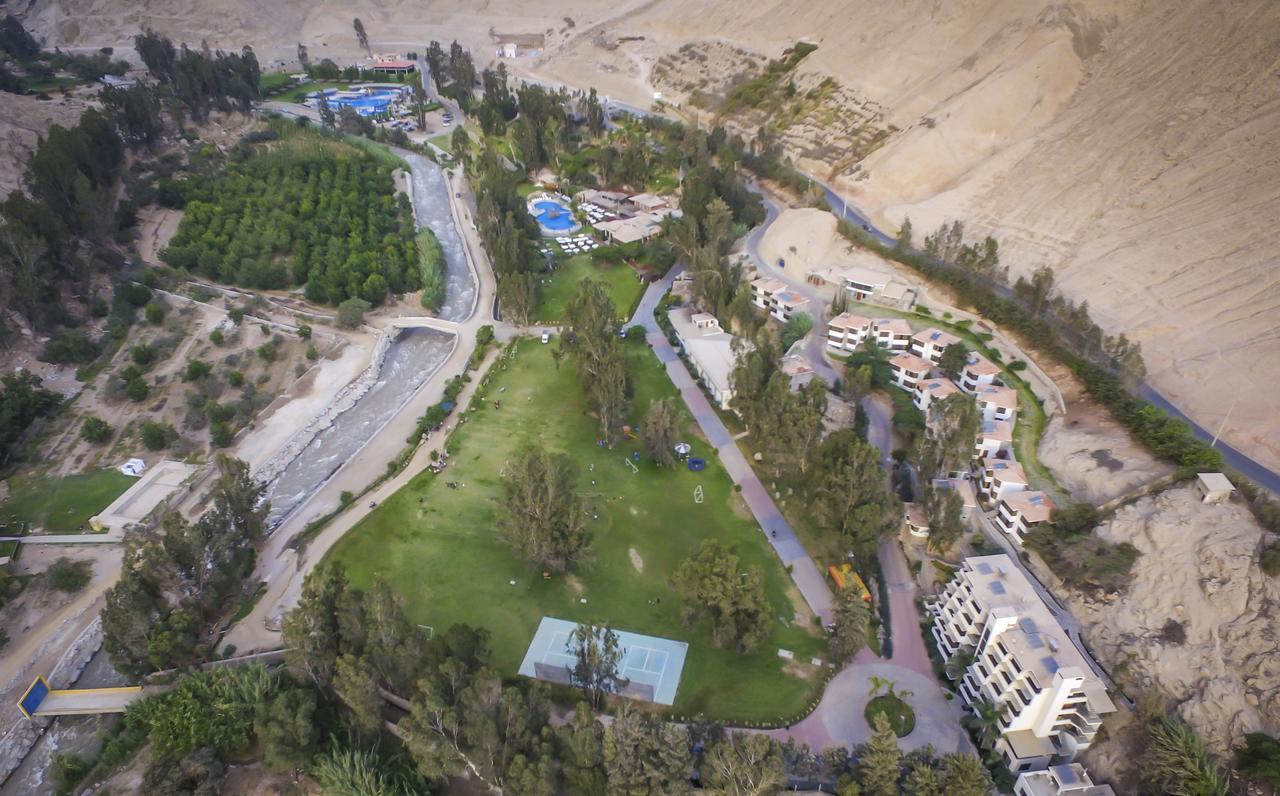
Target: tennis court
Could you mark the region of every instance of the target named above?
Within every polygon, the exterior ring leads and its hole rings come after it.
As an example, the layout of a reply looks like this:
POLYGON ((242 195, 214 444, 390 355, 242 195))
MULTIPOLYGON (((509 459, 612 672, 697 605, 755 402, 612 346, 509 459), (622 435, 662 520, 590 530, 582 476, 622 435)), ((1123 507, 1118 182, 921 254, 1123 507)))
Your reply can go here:
MULTIPOLYGON (((618 674, 625 680, 618 693, 627 697, 668 705, 674 703, 687 651, 687 643, 615 629, 623 655, 618 674)), ((570 673, 575 663, 575 657, 570 647, 570 639, 577 623, 544 616, 519 669, 520 675, 565 684, 570 684, 570 673)))

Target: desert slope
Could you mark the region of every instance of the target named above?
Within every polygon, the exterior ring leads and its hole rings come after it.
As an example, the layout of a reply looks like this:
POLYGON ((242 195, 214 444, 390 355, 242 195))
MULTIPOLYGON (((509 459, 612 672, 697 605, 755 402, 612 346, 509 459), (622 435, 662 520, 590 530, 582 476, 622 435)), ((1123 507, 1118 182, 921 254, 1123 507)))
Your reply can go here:
MULTIPOLYGON (((796 80, 806 87, 829 75, 839 80, 842 100, 889 132, 879 147, 858 163, 839 155, 823 161, 819 148, 794 148, 804 168, 828 178, 891 227, 909 214, 919 230, 959 217, 974 234, 996 234, 1014 275, 1050 264, 1069 297, 1085 301, 1109 332, 1125 331, 1142 342, 1154 385, 1197 420, 1274 469, 1280 469, 1280 344, 1280 275, 1270 262, 1280 210, 1280 6, 1270 0, 1189 0, 1179 4, 1133 0, 949 0, 783 2, 779 0, 639 0, 613 5, 585 0, 441 0, 425 6, 405 0, 250 3, 246 0, 33 0, 25 18, 48 43, 72 46, 120 45, 143 24, 193 42, 229 47, 251 42, 264 60, 291 58, 298 40, 310 46, 312 57, 356 55, 350 19, 362 17, 375 49, 418 49, 429 38, 460 39, 485 59, 497 33, 544 33, 547 47, 538 59, 521 59, 516 68, 644 104, 653 96, 655 63, 691 42, 703 52, 738 51, 771 58, 801 37, 820 44, 796 80)), ((718 69, 728 81, 742 62, 718 69)))

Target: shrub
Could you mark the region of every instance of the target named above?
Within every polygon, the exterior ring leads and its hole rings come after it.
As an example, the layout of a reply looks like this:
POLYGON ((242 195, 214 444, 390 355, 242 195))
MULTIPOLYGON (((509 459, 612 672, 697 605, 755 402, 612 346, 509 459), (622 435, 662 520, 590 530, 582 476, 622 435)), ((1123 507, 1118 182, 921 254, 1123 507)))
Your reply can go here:
POLYGON ((236 370, 229 370, 226 375, 227 381, 230 386, 237 388, 241 387, 245 382, 245 377, 242 371, 236 370))
POLYGON ((147 421, 140 426, 140 437, 145 447, 149 450, 161 450, 169 446, 178 439, 178 434, 171 424, 147 421))
POLYGON ((277 348, 275 344, 269 342, 261 345, 255 350, 258 356, 267 362, 274 362, 277 357, 277 348))
POLYGON ((83 364, 93 361, 99 353, 99 345, 90 339, 84 330, 76 329, 63 329, 53 336, 46 345, 40 357, 42 361, 54 364, 65 364, 72 363, 83 364))
POLYGON ((51 587, 60 591, 71 593, 79 591, 89 583, 92 573, 92 564, 87 561, 74 561, 65 557, 60 557, 46 569, 45 574, 51 587))
POLYGON ((210 333, 209 340, 215 345, 223 345, 225 341, 225 337, 221 330, 215 329, 210 333))
POLYGON ((96 416, 91 415, 86 417, 81 427, 80 436, 87 441, 94 444, 102 444, 108 441, 112 435, 112 428, 107 422, 96 416))
POLYGON ((183 380, 188 382, 195 381, 205 378, 212 372, 212 368, 210 364, 200 359, 193 359, 188 361, 186 368, 183 375, 183 380))
POLYGON ((158 326, 163 322, 165 315, 165 308, 160 302, 152 301, 145 306, 144 315, 148 323, 158 326))
POLYGON ((313 361, 317 359, 319 355, 317 349, 312 345, 307 348, 305 354, 306 358, 313 361))
POLYGON ((149 387, 146 382, 141 376, 141 373, 129 378, 125 378, 125 393, 128 398, 135 402, 140 402, 146 400, 149 395, 149 387))
POLYGON ((299 338, 303 340, 310 340, 312 336, 312 329, 307 323, 301 323, 298 328, 297 333, 299 338))
POLYGON ((346 329, 353 329, 358 327, 362 324, 364 314, 373 306, 368 302, 360 298, 354 297, 346 300, 339 304, 337 310, 337 322, 340 327, 346 329))
POLYGON ((1274 542, 1263 550, 1260 559, 1260 565, 1264 573, 1273 576, 1280 576, 1280 542, 1274 542))
POLYGON ((131 348, 130 353, 131 360, 140 367, 146 368, 155 363, 159 357, 158 353, 152 345, 145 343, 139 343, 131 348))
POLYGON ((234 438, 234 434, 230 426, 225 421, 217 421, 210 424, 210 438, 211 444, 215 447, 226 447, 232 444, 234 438))

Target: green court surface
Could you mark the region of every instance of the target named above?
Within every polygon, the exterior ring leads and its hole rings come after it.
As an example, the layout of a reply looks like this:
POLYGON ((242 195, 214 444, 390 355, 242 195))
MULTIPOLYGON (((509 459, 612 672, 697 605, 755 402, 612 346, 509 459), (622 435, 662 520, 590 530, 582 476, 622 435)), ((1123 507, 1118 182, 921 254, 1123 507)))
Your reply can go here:
MULTIPOLYGON (((343 563, 354 585, 368 586, 376 574, 385 577, 405 599, 411 620, 440 629, 461 622, 489 629, 495 664, 504 675, 513 676, 543 616, 608 623, 619 629, 689 642, 688 655, 672 715, 704 714, 726 721, 776 722, 798 714, 817 694, 819 676, 803 665, 805 677, 785 671, 779 648, 791 650, 797 663, 823 654, 824 643, 811 623, 796 623, 793 585, 705 441, 691 432, 686 435, 696 455, 709 458, 709 467, 699 474, 682 467, 665 471, 642 459, 635 473, 627 461, 640 442, 625 440, 611 451, 596 445, 596 423, 587 413, 574 366, 568 359, 556 367, 550 346, 528 339, 516 346, 514 359, 501 359, 476 397, 474 410, 450 438, 451 465, 439 476, 424 471, 352 529, 327 557, 343 563), (494 529, 501 492, 500 470, 516 446, 531 440, 572 456, 580 469, 580 491, 589 501, 594 539, 591 557, 568 576, 544 573, 519 559, 495 538, 494 529), (746 655, 712 647, 708 625, 686 627, 681 621, 679 600, 667 580, 676 567, 710 537, 732 544, 745 565, 763 567, 774 616, 774 635, 754 653, 746 655)), ((634 389, 633 417, 641 417, 652 400, 677 394, 649 348, 632 342, 627 348, 634 389)), ((694 428, 680 403, 682 427, 694 428)))

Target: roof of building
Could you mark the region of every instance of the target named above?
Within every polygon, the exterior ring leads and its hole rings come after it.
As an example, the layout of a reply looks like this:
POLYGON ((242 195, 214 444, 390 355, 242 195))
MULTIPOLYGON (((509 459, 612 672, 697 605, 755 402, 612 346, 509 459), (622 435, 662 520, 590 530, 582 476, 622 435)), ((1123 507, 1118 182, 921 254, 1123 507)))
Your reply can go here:
POLYGON ((953 491, 960 495, 965 508, 973 508, 978 506, 977 493, 972 481, 966 478, 952 478, 948 479, 934 479, 934 485, 936 489, 953 491))
POLYGON ((391 60, 384 60, 378 61, 373 64, 373 69, 407 69, 416 67, 416 62, 410 60, 396 59, 391 60))
POLYGON ((1001 500, 1009 509, 1018 513, 1026 523, 1033 523, 1047 521, 1055 509, 1055 505, 1045 493, 1038 491, 1019 491, 1006 494, 1001 500))
POLYGON ((991 403, 998 407, 1016 410, 1018 405, 1017 394, 1016 390, 1008 387, 997 385, 985 385, 976 392, 976 399, 981 403, 991 403))
POLYGON ((619 219, 598 222, 592 225, 595 229, 608 233, 615 240, 624 244, 646 239, 656 234, 660 228, 659 221, 647 214, 639 214, 631 218, 619 219))
POLYGON ((779 302, 793 307, 797 307, 808 303, 809 299, 796 291, 789 288, 774 293, 774 298, 779 302))
POLYGON ((599 204, 616 204, 626 199, 628 195, 622 192, 591 189, 587 189, 578 193, 575 198, 582 202, 589 202, 599 204))
POLYGON ((932 367, 932 363, 920 357, 910 353, 904 352, 896 355, 889 360, 889 364, 892 368, 896 368, 913 373, 926 374, 932 367))
POLYGON ((813 373, 814 369, 808 359, 801 354, 790 354, 782 358, 780 367, 783 373, 792 378, 813 373))
POLYGON ((1222 473, 1197 473, 1199 483, 1207 490, 1211 492, 1228 491, 1233 491, 1235 488, 1229 479, 1222 473))
POLYGON ((931 401, 944 399, 950 395, 960 392, 959 388, 950 380, 942 378, 923 380, 917 384, 916 390, 920 392, 929 392, 931 401))
POLYGON ((647 192, 634 195, 628 198, 632 204, 643 208, 650 209, 666 206, 670 201, 666 198, 647 192))
POLYGON ((693 313, 690 319, 693 324, 700 325, 713 325, 719 328, 719 322, 715 315, 703 312, 693 313))
POLYGON ((990 421, 983 421, 977 436, 981 440, 991 440, 1001 442, 1012 442, 1013 423, 1006 420, 992 420, 990 421))
POLYGON ((778 279, 770 277, 760 277, 751 282, 751 287, 756 290, 773 294, 786 289, 786 284, 778 279))
POLYGON ((1005 483, 1027 483, 1024 469, 1017 461, 1010 459, 994 459, 987 456, 984 460, 984 471, 998 478, 1005 483))
POLYGON ((881 289, 894 279, 892 274, 863 267, 848 267, 841 270, 845 282, 854 282, 877 289, 881 289))
POLYGON ((885 331, 895 335, 911 336, 912 332, 910 325, 906 320, 898 318, 890 318, 888 319, 875 319, 873 322, 877 331, 885 331))
POLYGON ((901 301, 912 288, 908 285, 895 280, 891 280, 880 289, 881 298, 896 301, 901 301))
POLYGON ((1050 767, 1040 771, 1024 772, 1018 778, 1015 789, 1016 793, 1028 793, 1032 796, 1114 796, 1114 790, 1108 785, 1095 785, 1082 765, 1077 762, 1050 767))
POLYGON ((971 373, 976 377, 999 375, 1001 368, 982 355, 976 352, 970 352, 966 358, 965 373, 971 373))
POLYGON ((735 367, 737 355, 733 349, 734 336, 720 329, 718 325, 713 328, 700 328, 694 325, 692 311, 687 306, 671 310, 669 317, 674 327, 685 346, 686 352, 696 363, 709 382, 714 394, 726 393, 731 390, 730 375, 735 367))
POLYGON ((839 315, 831 319, 828 323, 829 327, 843 329, 864 330, 868 328, 873 321, 868 318, 848 312, 844 312, 839 315))
POLYGON ((921 344, 930 344, 936 347, 944 348, 952 344, 961 342, 959 338, 947 332, 932 327, 921 331, 912 336, 912 340, 921 344))

